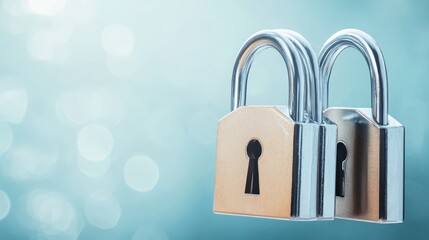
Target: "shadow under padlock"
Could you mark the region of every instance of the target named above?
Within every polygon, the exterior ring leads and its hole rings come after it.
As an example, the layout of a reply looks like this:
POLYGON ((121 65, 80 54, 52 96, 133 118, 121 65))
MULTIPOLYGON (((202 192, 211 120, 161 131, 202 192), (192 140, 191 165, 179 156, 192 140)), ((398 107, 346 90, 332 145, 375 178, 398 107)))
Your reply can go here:
POLYGON ((325 116, 338 125, 338 146, 336 194, 336 217, 355 220, 383 223, 399 223, 403 221, 404 197, 404 127, 392 117, 388 115, 387 73, 382 52, 374 40, 367 34, 361 31, 352 29, 347 29, 336 33, 326 42, 321 51, 319 61, 324 94, 323 107, 325 116), (370 70, 372 95, 372 109, 356 108, 328 108, 328 89, 329 77, 335 60, 339 53, 347 47, 353 47, 361 52, 365 58, 370 70))
POLYGON ((256 33, 248 39, 242 48, 237 58, 233 72, 232 93, 232 112, 219 120, 218 128, 214 205, 215 213, 245 215, 263 217, 302 220, 316 219, 318 141, 319 125, 308 120, 304 114, 305 72, 303 61, 294 44, 283 34, 274 30, 267 30, 256 33), (288 69, 290 90, 289 101, 289 108, 269 106, 245 106, 247 77, 252 61, 259 52, 268 47, 273 47, 282 55, 288 69))

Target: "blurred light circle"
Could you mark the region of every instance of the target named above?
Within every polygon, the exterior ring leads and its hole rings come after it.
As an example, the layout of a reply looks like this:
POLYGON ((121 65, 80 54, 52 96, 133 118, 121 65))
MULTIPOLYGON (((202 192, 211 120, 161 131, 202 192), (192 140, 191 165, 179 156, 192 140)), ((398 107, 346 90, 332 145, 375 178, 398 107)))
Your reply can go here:
POLYGON ((47 61, 53 63, 60 63, 65 61, 68 57, 68 42, 71 35, 73 31, 73 28, 69 26, 62 26, 50 31, 37 31, 30 34, 27 40, 27 50, 30 55, 37 60, 43 61, 47 61))
POLYGON ((64 7, 66 3, 66 0, 27 0, 26 2, 26 6, 28 7, 31 12, 42 15, 53 15, 59 13, 64 7))
POLYGON ((135 156, 128 160, 124 168, 124 179, 127 185, 135 191, 144 192, 152 190, 158 182, 159 178, 159 169, 157 164, 150 158, 146 156, 135 156))
POLYGON ((97 122, 107 126, 114 126, 118 124, 122 121, 124 114, 124 109, 122 99, 115 89, 108 87, 103 87, 93 92, 71 92, 63 94, 56 102, 56 113, 59 120, 63 122, 69 122, 76 125, 82 125, 92 121, 97 121, 97 122))
POLYGON ((74 13, 74 19, 77 24, 83 25, 89 23, 95 18, 97 7, 97 0, 83 0, 77 1, 75 0, 71 2, 68 2, 67 8, 71 10, 70 11, 74 13))
POLYGON ((75 215, 74 210, 68 201, 61 197, 54 196, 46 199, 42 202, 37 211, 38 216, 42 224, 42 231, 47 234, 55 234, 59 232, 63 232, 67 231, 71 224, 75 215))
POLYGON ((109 193, 100 191, 92 194, 87 201, 85 205, 85 215, 88 222, 92 225, 101 229, 108 229, 112 228, 116 226, 120 218, 121 214, 121 207, 119 202, 114 196, 109 193))
POLYGON ((4 153, 9 149, 12 144, 14 136, 11 127, 7 124, 3 122, 0 122, 0 155, 4 153))
POLYGON ((50 149, 46 149, 46 146, 24 146, 12 147, 4 156, 1 162, 2 170, 9 176, 16 180, 20 180, 20 181, 42 176, 48 174, 52 170, 56 163, 58 159, 58 154, 57 150, 53 148, 56 144, 51 144, 50 149))
POLYGON ((145 227, 138 230, 134 233, 131 240, 144 240, 148 239, 153 240, 166 240, 170 239, 168 237, 163 230, 157 227, 151 226, 149 227, 145 227))
POLYGON ((14 16, 19 16, 24 14, 24 12, 21 5, 21 1, 15 0, 3 0, 3 8, 9 15, 14 16))
POLYGON ((113 126, 118 124, 122 121, 124 114, 124 109, 121 97, 119 95, 115 89, 103 87, 92 93, 91 98, 91 120, 97 120, 109 126, 113 126))
POLYGON ((50 40, 45 33, 41 32, 37 32, 35 33, 30 35, 28 39, 27 46, 28 51, 30 55, 36 59, 44 61, 48 61, 53 59, 55 54, 54 44, 50 40))
POLYGON ((61 100, 61 102, 63 105, 63 109, 65 117, 73 124, 80 125, 84 124, 90 120, 91 108, 91 95, 87 93, 83 92, 72 92, 70 93, 66 93, 61 100))
POLYGON ((129 28, 125 26, 117 24, 112 24, 105 27, 102 33, 102 45, 104 49, 108 54, 113 56, 120 57, 130 55, 134 48, 134 38, 133 34, 129 28))
POLYGON ((92 178, 100 177, 104 175, 109 169, 111 162, 110 158, 107 158, 101 161, 94 161, 88 160, 85 158, 79 155, 77 159, 77 163, 80 170, 86 175, 92 178))
POLYGON ((40 229, 44 234, 49 235, 53 235, 68 231, 75 224, 77 215, 74 208, 69 201, 59 194, 51 191, 41 190, 34 190, 28 195, 27 202, 27 211, 29 215, 32 219, 36 221, 40 229))
POLYGON ((95 124, 91 124, 83 127, 79 132, 77 138, 77 146, 80 154, 87 159, 93 161, 101 161, 107 157, 108 157, 113 147, 114 140, 112 135, 109 129, 101 125, 95 124))
POLYGON ((9 79, 5 78, 5 80, 1 79, 0 82, 0 119, 15 124, 19 124, 23 119, 27 111, 27 102, 28 104, 27 94, 26 90, 19 86, 15 83, 13 78, 9 79))
POLYGON ((8 196, 4 191, 0 190, 0 221, 4 219, 9 213, 11 205, 11 204, 10 200, 8 196))
POLYGON ((212 112, 207 110, 203 110, 196 113, 191 117, 188 127, 188 131, 190 135, 196 142, 207 145, 213 143, 216 138, 216 128, 218 119, 216 115, 212 112))

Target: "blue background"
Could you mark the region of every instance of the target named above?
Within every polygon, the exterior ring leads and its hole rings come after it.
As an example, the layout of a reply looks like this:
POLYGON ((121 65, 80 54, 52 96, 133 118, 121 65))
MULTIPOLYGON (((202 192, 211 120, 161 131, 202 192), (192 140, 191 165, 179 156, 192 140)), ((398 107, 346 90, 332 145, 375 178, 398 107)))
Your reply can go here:
MULTIPOLYGON (((0 239, 345 239, 423 239, 429 235, 429 195, 428 126, 429 26, 427 1, 212 1, 62 0, 63 5, 51 7, 49 0, 40 5, 30 0, 0 0, 0 137, 9 136, 0 141, 0 196, 0 216, 0 239), (212 213, 214 187, 216 122, 229 111, 230 79, 235 57, 244 41, 257 30, 283 28, 299 32, 312 44, 316 52, 333 33, 344 28, 358 28, 372 35, 383 49, 389 76, 389 113, 406 127, 406 219, 403 224, 381 225, 341 220, 321 222, 298 222, 216 215, 212 213), (140 180, 126 166, 134 156, 146 159, 151 172, 140 180), (137 186, 127 183, 127 177, 133 179, 137 186)), ((333 70, 330 87, 330 106, 370 107, 369 75, 365 61, 357 51, 349 49, 341 53, 333 70)), ((248 104, 287 104, 287 72, 279 55, 271 49, 258 56, 253 65, 249 80, 248 104)))

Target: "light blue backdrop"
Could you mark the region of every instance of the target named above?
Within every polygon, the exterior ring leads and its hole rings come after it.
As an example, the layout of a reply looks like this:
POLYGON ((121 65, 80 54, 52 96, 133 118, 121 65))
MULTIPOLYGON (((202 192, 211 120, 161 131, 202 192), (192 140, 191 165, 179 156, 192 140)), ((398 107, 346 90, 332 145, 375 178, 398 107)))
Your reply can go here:
MULTIPOLYGON (((0 239, 275 239, 423 239, 429 235, 429 160, 428 136, 429 102, 428 92, 429 60, 429 4, 425 1, 224 1, 47 0, 0 0, 0 239), (297 31, 307 38, 317 52, 329 36, 342 28, 358 28, 371 34, 382 48, 388 68, 389 80, 389 113, 406 126, 406 222, 398 225, 380 225, 340 220, 324 222, 295 222, 217 215, 212 212, 214 182, 216 122, 229 111, 230 78, 235 57, 246 38, 255 32, 266 28, 285 28, 297 31)), ((364 59, 355 50, 346 50, 339 58, 332 73, 330 102, 332 106, 370 106, 369 74, 364 59)), ((249 104, 285 104, 287 100, 286 70, 279 55, 268 49, 254 63, 249 81, 249 104)))

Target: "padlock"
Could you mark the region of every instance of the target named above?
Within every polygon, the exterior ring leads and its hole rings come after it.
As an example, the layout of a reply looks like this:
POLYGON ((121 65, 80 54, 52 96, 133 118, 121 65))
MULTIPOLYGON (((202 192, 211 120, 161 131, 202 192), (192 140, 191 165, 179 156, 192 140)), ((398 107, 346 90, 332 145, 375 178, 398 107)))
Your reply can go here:
POLYGON ((234 66, 232 81, 231 113, 222 118, 218 123, 218 128, 214 201, 214 213, 233 214, 273 218, 301 220, 316 219, 317 179, 317 158, 319 125, 309 120, 304 113, 305 75, 306 70, 301 57, 293 43, 277 30, 264 30, 253 35, 247 40, 241 49, 234 66), (257 54, 263 50, 270 47, 276 49, 282 56, 288 69, 289 83, 289 107, 261 106, 245 106, 246 101, 247 79, 251 64, 257 54))
POLYGON ((327 220, 333 219, 335 215, 335 184, 336 180, 337 126, 324 116, 322 112, 322 87, 319 75, 319 68, 317 56, 311 46, 306 39, 296 32, 288 30, 279 30, 284 34, 293 42, 302 58, 307 70, 306 73, 306 93, 305 104, 309 118, 320 125, 319 134, 318 171, 317 211, 317 215, 318 219, 327 220))
POLYGON ((372 37, 362 31, 351 29, 347 29, 338 32, 328 39, 320 53, 319 59, 321 78, 323 85, 323 107, 325 116, 338 125, 336 188, 336 210, 335 217, 356 220, 383 223, 399 223, 403 221, 404 191, 404 146, 405 138, 404 127, 396 120, 388 114, 388 85, 387 73, 383 55, 379 47, 372 37), (362 53, 369 67, 371 79, 371 103, 372 109, 360 108, 328 108, 328 86, 330 74, 335 60, 339 53, 347 47, 353 47, 362 53))

